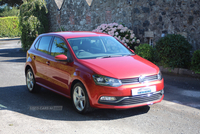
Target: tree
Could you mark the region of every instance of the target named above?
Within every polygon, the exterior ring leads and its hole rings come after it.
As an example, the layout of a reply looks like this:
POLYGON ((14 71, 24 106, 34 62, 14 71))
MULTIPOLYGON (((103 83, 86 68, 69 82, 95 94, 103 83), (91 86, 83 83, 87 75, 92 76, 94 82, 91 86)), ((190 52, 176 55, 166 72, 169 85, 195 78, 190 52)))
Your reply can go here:
POLYGON ((18 6, 16 5, 20 6, 23 2, 23 0, 0 0, 0 5, 8 4, 7 5, 12 7, 14 6, 18 6))
POLYGON ((13 7, 11 8, 7 6, 3 7, 5 8, 0 8, 0 17, 4 17, 13 16, 18 16, 19 14, 19 9, 17 7, 13 7))
POLYGON ((24 50, 28 50, 35 39, 38 35, 43 33, 48 32, 49 28, 48 20, 47 15, 48 10, 47 9, 45 0, 27 0, 29 1, 24 1, 22 5, 20 7, 20 17, 19 15, 20 21, 20 25, 22 34, 21 37, 22 47, 24 50))

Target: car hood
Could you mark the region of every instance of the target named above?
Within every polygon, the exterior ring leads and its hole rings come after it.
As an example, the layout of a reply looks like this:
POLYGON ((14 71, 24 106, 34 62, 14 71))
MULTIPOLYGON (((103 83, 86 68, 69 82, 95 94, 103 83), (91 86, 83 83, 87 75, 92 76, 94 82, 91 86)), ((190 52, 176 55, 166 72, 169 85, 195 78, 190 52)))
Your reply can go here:
POLYGON ((96 74, 107 76, 120 79, 127 78, 139 77, 141 75, 151 75, 156 74, 159 72, 159 68, 154 64, 147 60, 137 55, 135 55, 133 56, 114 57, 109 58, 95 59, 94 59, 81 60, 81 63, 85 66, 91 69, 96 74))

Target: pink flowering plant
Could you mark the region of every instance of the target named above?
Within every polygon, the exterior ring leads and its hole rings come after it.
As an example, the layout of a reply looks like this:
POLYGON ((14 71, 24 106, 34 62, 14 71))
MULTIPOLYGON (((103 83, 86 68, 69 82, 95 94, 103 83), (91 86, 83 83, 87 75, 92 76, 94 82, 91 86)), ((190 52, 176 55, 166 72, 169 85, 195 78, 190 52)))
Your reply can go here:
POLYGON ((111 24, 101 24, 101 25, 97 27, 98 28, 92 31, 97 32, 106 33, 114 37, 123 43, 127 46, 128 46, 132 49, 134 50, 134 48, 137 44, 138 46, 140 42, 140 40, 135 37, 135 35, 132 30, 131 30, 126 27, 125 27, 121 24, 113 23, 109 23, 111 24))

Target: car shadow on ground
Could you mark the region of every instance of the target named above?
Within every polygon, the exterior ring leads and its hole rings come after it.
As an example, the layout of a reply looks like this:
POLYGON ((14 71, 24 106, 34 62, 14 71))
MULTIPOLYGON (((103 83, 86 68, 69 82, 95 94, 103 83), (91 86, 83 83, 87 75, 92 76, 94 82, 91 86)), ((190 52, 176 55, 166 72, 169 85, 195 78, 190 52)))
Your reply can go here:
POLYGON ((29 93, 25 85, 19 85, 21 86, 1 87, 0 88, 0 110, 9 110, 30 116, 43 119, 54 120, 76 121, 98 120, 111 120, 129 117, 131 116, 135 116, 147 113, 150 109, 150 107, 148 106, 130 109, 123 110, 105 109, 96 109, 92 112, 82 115, 77 113, 73 108, 71 100, 55 93, 43 88, 41 90, 39 93, 29 93), (31 108, 36 107, 55 107, 53 106, 58 106, 62 108, 58 110, 42 109, 40 109, 36 110, 31 108))

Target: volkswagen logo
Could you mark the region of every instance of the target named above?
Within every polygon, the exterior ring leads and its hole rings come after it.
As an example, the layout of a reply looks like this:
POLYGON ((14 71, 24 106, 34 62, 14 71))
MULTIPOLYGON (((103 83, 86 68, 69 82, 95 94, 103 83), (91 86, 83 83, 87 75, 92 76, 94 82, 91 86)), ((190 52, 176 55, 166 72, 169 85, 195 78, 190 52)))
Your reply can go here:
POLYGON ((143 83, 145 80, 145 76, 140 76, 139 79, 139 83, 143 83))

